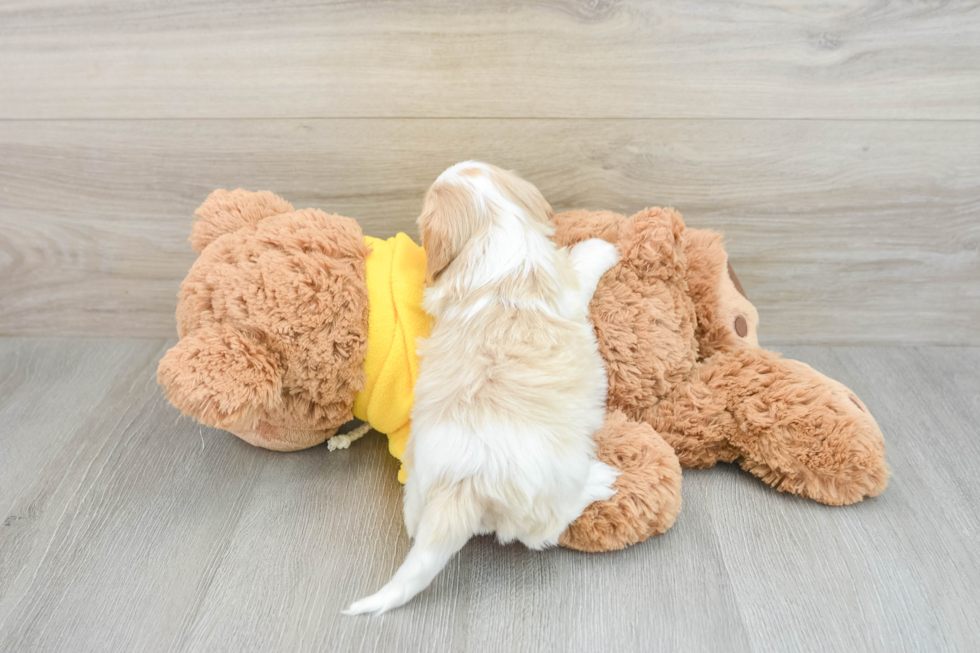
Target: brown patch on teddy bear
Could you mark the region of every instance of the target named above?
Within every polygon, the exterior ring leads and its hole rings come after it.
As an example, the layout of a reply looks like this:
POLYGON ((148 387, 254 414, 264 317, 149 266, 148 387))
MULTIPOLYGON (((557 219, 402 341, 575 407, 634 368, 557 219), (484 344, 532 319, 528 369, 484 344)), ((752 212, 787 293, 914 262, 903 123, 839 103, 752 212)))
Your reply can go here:
POLYGON ((744 338, 748 332, 748 328, 745 317, 740 315, 741 316, 736 317, 734 324, 734 328, 737 335, 744 338))

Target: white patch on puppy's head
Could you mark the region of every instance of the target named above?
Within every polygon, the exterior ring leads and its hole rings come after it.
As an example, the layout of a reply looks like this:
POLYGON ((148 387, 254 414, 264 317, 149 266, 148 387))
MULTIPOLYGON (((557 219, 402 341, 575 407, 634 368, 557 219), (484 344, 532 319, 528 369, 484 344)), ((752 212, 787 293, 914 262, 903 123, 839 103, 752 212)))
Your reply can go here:
POLYGON ((525 264, 533 265, 548 254, 541 241, 547 240, 554 231, 551 223, 552 209, 536 187, 515 174, 481 162, 468 161, 454 165, 441 174, 427 192, 418 224, 427 259, 426 282, 431 286, 445 273, 450 273, 456 285, 471 288, 493 282, 515 272, 518 267, 525 264))

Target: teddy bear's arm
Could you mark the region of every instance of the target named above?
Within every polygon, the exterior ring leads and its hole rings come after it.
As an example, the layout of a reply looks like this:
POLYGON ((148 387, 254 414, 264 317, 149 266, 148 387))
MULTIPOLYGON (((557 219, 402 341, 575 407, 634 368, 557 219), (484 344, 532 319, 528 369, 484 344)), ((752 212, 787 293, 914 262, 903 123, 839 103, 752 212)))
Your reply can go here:
POLYGON ((227 429, 255 427, 258 410, 280 395, 282 373, 277 364, 277 358, 260 345, 233 328, 219 324, 206 326, 183 338, 165 354, 158 366, 158 380, 170 402, 184 413, 205 424, 227 429))

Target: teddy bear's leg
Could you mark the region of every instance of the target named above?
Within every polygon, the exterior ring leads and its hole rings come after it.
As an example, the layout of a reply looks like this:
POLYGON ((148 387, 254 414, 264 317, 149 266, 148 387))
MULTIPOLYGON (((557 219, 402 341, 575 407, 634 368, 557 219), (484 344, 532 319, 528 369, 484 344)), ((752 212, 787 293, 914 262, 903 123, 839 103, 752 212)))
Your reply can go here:
POLYGON ((803 364, 762 349, 747 349, 714 356, 701 364, 690 382, 679 385, 649 416, 650 422, 676 450, 685 466, 704 467, 719 461, 737 461, 741 467, 775 488, 832 505, 850 504, 879 493, 886 487, 889 473, 885 463, 884 437, 869 411, 850 389, 803 364))
POLYGON ((674 522, 681 506, 681 468, 676 456, 669 445, 648 424, 631 421, 620 411, 608 413, 604 427, 596 434, 598 458, 620 471, 614 487, 618 491, 610 499, 593 503, 583 513, 560 537, 559 545, 583 551, 606 551, 620 549, 666 531, 674 522))
POLYGON ((242 427, 232 426, 228 428, 230 432, 252 445, 273 451, 287 452, 301 450, 316 446, 326 441, 331 441, 338 429, 334 428, 318 430, 288 428, 281 425, 272 424, 264 420, 259 420, 255 426, 242 427))

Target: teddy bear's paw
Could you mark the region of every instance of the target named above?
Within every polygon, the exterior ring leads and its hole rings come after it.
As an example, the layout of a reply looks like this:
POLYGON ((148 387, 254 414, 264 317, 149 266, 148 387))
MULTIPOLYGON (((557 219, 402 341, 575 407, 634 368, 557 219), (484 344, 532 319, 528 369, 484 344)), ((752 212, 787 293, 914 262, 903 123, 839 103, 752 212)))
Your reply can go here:
POLYGON ((799 460, 782 468, 745 459, 740 462, 742 466, 778 489, 830 505, 849 505, 880 494, 887 486, 890 473, 885 460, 885 444, 881 431, 870 413, 845 395, 837 398, 830 407, 816 406, 816 411, 831 407, 821 424, 825 437, 808 442, 797 437, 790 439, 805 447, 796 450, 799 460))
POLYGON ((607 499, 596 501, 587 507, 580 517, 561 534, 559 545, 583 551, 606 551, 620 549, 664 532, 673 525, 681 506, 681 467, 672 449, 649 424, 630 421, 622 412, 616 411, 607 416, 606 424, 596 435, 598 459, 619 472, 612 487, 616 493, 607 499))
POLYGON ((843 455, 849 460, 834 470, 823 469, 788 472, 784 469, 775 469, 765 462, 748 458, 739 459, 740 466, 778 490, 787 492, 828 505, 837 506, 849 505, 878 495, 886 488, 890 473, 884 461, 884 455, 856 457, 852 451, 843 455))
POLYGON ((240 425, 252 426, 258 421, 254 416, 281 394, 281 373, 277 363, 277 357, 260 343, 241 331, 226 325, 209 325, 183 338, 165 354, 158 367, 158 380, 169 400, 185 414, 190 415, 204 424, 221 428, 234 428, 240 425))
POLYGON ((830 505, 847 505, 878 494, 886 488, 890 473, 885 462, 885 441, 880 429, 869 411, 853 392, 840 383, 823 375, 804 363, 781 358, 768 352, 741 353, 741 358, 757 361, 764 366, 746 366, 758 372, 762 368, 766 373, 751 377, 766 381, 754 387, 750 399, 738 403, 733 411, 740 427, 730 441, 740 455, 739 465, 775 488, 830 505))

